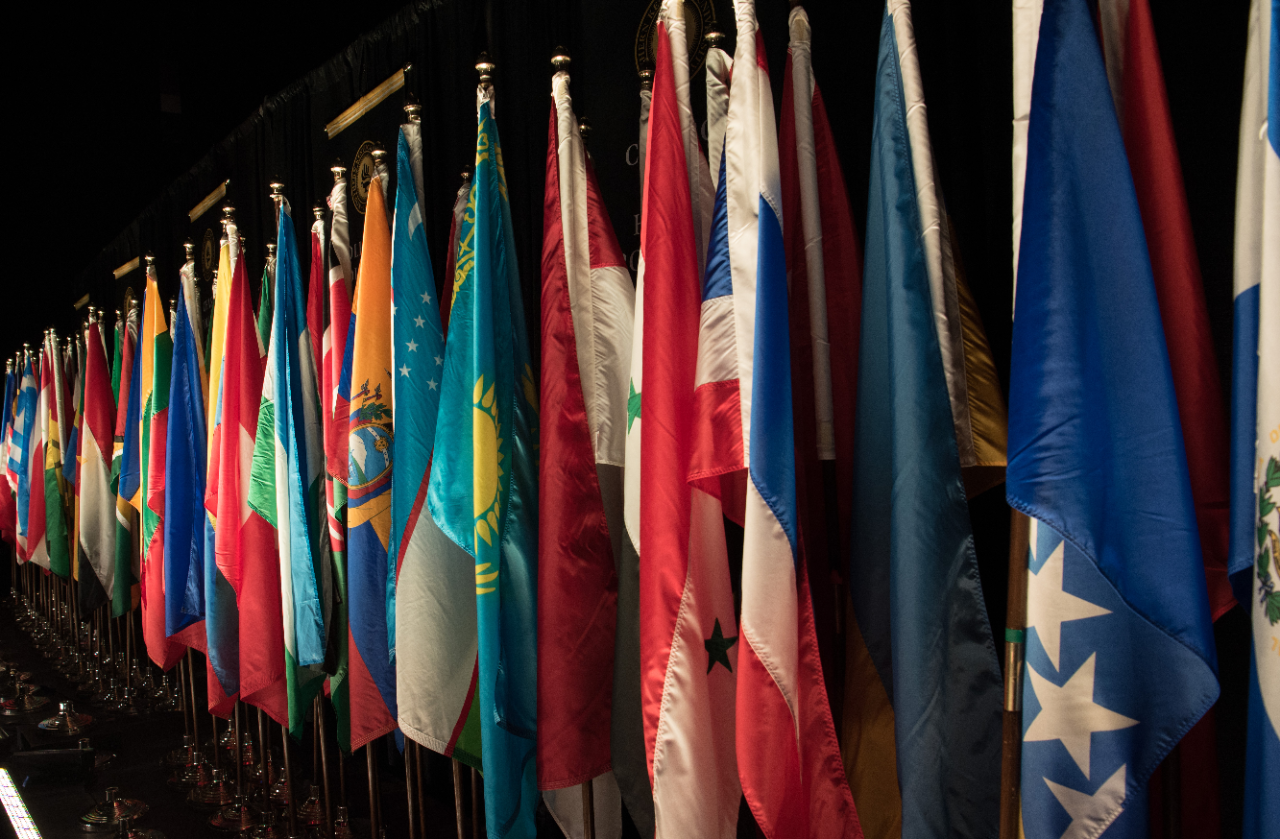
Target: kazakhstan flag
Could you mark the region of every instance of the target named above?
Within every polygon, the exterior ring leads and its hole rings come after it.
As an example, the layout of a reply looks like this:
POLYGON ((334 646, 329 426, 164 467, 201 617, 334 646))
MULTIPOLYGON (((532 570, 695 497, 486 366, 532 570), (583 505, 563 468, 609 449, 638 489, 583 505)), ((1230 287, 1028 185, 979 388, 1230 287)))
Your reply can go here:
POLYGON ((492 115, 491 90, 481 89, 475 177, 459 237, 449 335, 446 348, 434 460, 428 494, 429 510, 444 533, 474 557, 479 641, 479 694, 488 837, 534 837, 538 798, 535 775, 536 657, 537 388, 531 366, 521 300, 507 187, 497 129, 492 115))

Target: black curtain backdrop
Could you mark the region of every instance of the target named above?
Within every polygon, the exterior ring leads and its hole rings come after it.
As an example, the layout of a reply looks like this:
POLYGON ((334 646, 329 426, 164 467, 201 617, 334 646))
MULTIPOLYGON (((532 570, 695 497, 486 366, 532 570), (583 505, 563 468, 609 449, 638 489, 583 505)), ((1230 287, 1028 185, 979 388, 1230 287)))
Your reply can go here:
MULTIPOLYGON (((186 237, 201 245, 207 233, 217 240, 220 202, 192 223, 187 211, 228 178, 256 295, 267 241, 274 238, 267 184, 279 178, 291 203, 305 272, 311 207, 328 195, 335 159, 350 167, 362 142, 377 141, 389 150, 394 190, 394 149, 407 91, 421 101, 424 147, 425 220, 438 285, 442 282, 451 206, 463 172, 474 158, 476 61, 482 49, 495 61, 496 113, 508 179, 529 332, 537 359, 542 205, 552 52, 562 45, 572 57, 571 86, 576 112, 593 123, 588 144, 621 246, 629 256, 639 247, 639 180, 635 162, 639 89, 635 61, 636 31, 652 0, 532 0, 525 2, 430 0, 407 6, 319 67, 273 96, 150 204, 70 282, 55 283, 49 293, 58 296, 57 325, 64 334, 82 318, 70 305, 87 293, 94 305, 115 310, 128 286, 140 295, 144 284, 142 269, 115 280, 111 270, 149 251, 155 253, 162 294, 174 296, 186 237), (406 86, 330 141, 324 125, 407 63, 406 86)), ((936 166, 956 233, 956 244, 981 313, 1001 378, 1007 388, 1011 329, 1011 4, 915 0, 913 14, 936 166)), ((1190 0, 1151 0, 1223 383, 1230 383, 1231 283, 1236 157, 1248 0, 1225 0, 1209 9, 1190 0)), ((858 230, 865 230, 875 63, 883 4, 875 0, 809 0, 815 76, 824 93, 858 230)), ((1224 825, 1227 836, 1239 834, 1247 628, 1239 610, 1218 623, 1224 697, 1219 707, 1224 825)), ((1008 515, 1001 487, 972 501, 971 510, 989 612, 997 634, 1004 618, 1008 515)), ((757 0, 776 106, 781 100, 789 8, 786 0, 757 0)), ((711 10, 730 54, 734 46, 732 4, 726 0, 685 1, 711 10)), ((2 334, 7 351, 38 340, 41 323, 25 323, 2 334)), ((705 111, 703 74, 695 74, 694 109, 700 125, 705 111)), ((352 240, 359 243, 364 216, 352 210, 352 240)))

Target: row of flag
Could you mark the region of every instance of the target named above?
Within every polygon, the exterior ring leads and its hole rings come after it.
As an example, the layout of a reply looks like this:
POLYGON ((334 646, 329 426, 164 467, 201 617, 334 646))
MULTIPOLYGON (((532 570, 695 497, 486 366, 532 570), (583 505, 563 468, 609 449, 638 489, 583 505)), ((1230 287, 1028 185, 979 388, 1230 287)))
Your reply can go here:
POLYGON ((477 91, 476 175, 457 195, 441 292, 425 239, 421 124, 411 117, 396 137, 394 196, 382 163, 371 180, 360 262, 354 267, 342 176, 310 229, 310 276, 304 281, 290 204, 276 195, 276 239, 256 310, 234 220, 224 226, 211 325, 201 324, 193 261, 181 269, 181 293, 167 309, 150 265, 144 298, 108 333, 95 318, 65 345, 51 333, 6 375, 0 529, 22 559, 77 580, 84 608, 140 609, 148 655, 167 669, 190 647, 207 653, 209 710, 225 716, 237 699, 259 706, 298 737, 314 697, 328 695, 346 751, 395 731, 483 772, 488 835, 532 837, 541 799, 569 836, 583 836, 581 785, 590 781, 600 836, 620 836, 623 805, 642 835, 734 837, 743 798, 764 836, 995 836, 1000 815, 1001 711, 1008 706, 970 531, 968 499, 1006 479, 1009 505, 1029 516, 1027 631, 1005 634, 1024 649, 1020 822, 1027 837, 1147 835, 1149 779, 1181 739, 1183 804, 1199 836, 1217 834, 1212 749, 1211 709, 1218 692, 1212 622, 1240 602, 1253 623, 1245 835, 1275 836, 1280 760, 1280 661, 1275 657, 1280 468, 1280 117, 1275 0, 1254 0, 1241 130, 1233 418, 1227 425, 1147 2, 1015 4, 1015 317, 1008 415, 934 167, 909 1, 888 0, 880 34, 865 252, 861 252, 811 55, 809 18, 793 7, 779 128, 754 3, 736 0, 736 53, 707 50, 707 147, 693 124, 686 26, 679 0, 665 0, 658 19, 653 87, 642 95, 643 196, 639 272, 633 287, 580 134, 564 70, 552 78, 543 221, 540 367, 530 354, 492 86, 477 91), (831 568, 848 583, 842 647, 832 645, 831 568), (726 519, 741 528, 741 581, 733 586, 726 519), (836 719, 827 689, 833 668, 844 673, 836 719))

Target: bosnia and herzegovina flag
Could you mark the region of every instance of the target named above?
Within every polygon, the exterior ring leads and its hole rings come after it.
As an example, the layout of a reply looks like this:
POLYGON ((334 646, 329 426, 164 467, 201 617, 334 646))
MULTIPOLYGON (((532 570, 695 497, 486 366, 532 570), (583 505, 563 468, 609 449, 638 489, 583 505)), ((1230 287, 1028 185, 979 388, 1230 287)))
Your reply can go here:
POLYGON ((889 0, 881 29, 864 270, 855 449, 854 512, 850 585, 856 620, 850 623, 850 656, 879 678, 866 690, 881 718, 892 714, 904 836, 990 836, 997 831, 999 751, 1002 706, 1000 673, 979 579, 961 469, 974 442, 968 435, 960 312, 946 258, 943 212, 935 181, 909 3, 889 0))
POLYGON ((534 756, 536 732, 537 390, 528 349, 505 174, 491 100, 492 88, 480 89, 475 179, 461 240, 450 327, 453 338, 446 347, 435 456, 428 494, 429 510, 449 538, 473 555, 479 643, 478 685, 487 824, 490 837, 533 837, 538 799, 534 756))
POLYGON ((1033 81, 1011 368, 1008 503, 1033 518, 1028 586, 1026 668, 1023 696, 1022 820, 1028 839, 1069 835, 1146 836, 1146 782, 1159 762, 1217 698, 1216 658, 1199 537, 1168 353, 1141 216, 1089 7, 1085 0, 1049 0, 1044 6, 1033 81))
POLYGON ((370 186, 362 255, 352 307, 355 323, 351 368, 353 387, 350 400, 347 490, 347 574, 349 641, 350 748, 356 749, 396 728, 395 671, 390 661, 387 606, 388 550, 392 526, 391 497, 394 456, 394 429, 392 420, 391 283, 391 242, 378 175, 370 186))
POLYGON ((278 208, 277 257, 269 349, 253 456, 250 507, 276 528, 281 564, 281 593, 289 703, 289 732, 300 739, 307 707, 323 683, 331 570, 329 560, 329 544, 324 523, 322 478, 324 464, 315 366, 305 317, 302 277, 296 249, 296 235, 286 202, 278 208))
POLYGON ((1232 581, 1241 602, 1250 612, 1253 631, 1246 757, 1244 835, 1250 839, 1273 836, 1280 819, 1280 801, 1274 793, 1280 783, 1280 658, 1274 649, 1280 630, 1280 511, 1280 223, 1280 18, 1275 0, 1255 0, 1251 10, 1241 125, 1236 212, 1235 279, 1235 326, 1231 563, 1232 581))
POLYGON ((444 341, 421 204, 421 124, 403 124, 397 152, 397 185, 391 260, 394 418, 397 432, 396 462, 391 491, 393 580, 395 597, 388 618, 395 669, 397 710, 401 728, 413 740, 474 767, 481 766, 480 723, 475 694, 477 643, 474 570, 467 554, 446 537, 425 507, 444 370, 444 341), (396 647, 395 637, 407 639, 403 647, 396 647))

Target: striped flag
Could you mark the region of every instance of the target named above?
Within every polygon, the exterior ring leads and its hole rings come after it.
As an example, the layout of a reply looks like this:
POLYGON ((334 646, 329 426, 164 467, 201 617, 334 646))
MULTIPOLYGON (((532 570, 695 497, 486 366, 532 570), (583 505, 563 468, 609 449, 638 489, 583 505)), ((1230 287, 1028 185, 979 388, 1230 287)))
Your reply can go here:
MULTIPOLYGON (((425 505, 443 381, 445 347, 442 323, 449 311, 447 302, 438 306, 431 294, 435 287, 417 193, 398 189, 392 261, 392 286, 395 305, 392 326, 396 364, 393 409, 401 432, 392 489, 393 536, 399 537, 395 551, 395 638, 413 639, 395 648, 396 690, 400 727, 411 739, 469 766, 481 769, 477 620, 474 564, 466 551, 447 537, 425 505)), ((448 294, 468 276, 473 242, 459 242, 458 232, 470 204, 470 182, 466 182, 454 203, 444 293, 448 294)), ((399 175, 398 184, 418 180, 411 174, 399 175)), ((413 171, 413 146, 408 146, 408 170, 413 171)))
POLYGON ((86 559, 105 593, 115 592, 116 526, 115 494, 111 485, 111 465, 116 409, 111 393, 110 373, 101 341, 99 324, 91 321, 86 346, 83 423, 80 450, 80 504, 78 528, 86 559))
POLYGON ((395 676, 388 639, 388 550, 392 527, 391 495, 395 453, 392 413, 391 240, 378 175, 370 186, 360 267, 352 305, 354 332, 351 381, 361 384, 350 396, 347 490, 347 576, 349 635, 348 685, 351 717, 350 748, 356 749, 396 729, 395 676))
MULTIPOLYGON (((118 391, 116 410, 113 420, 113 445, 111 480, 115 509, 115 549, 113 558, 112 587, 109 593, 112 603, 112 615, 117 618, 133 609, 133 585, 138 582, 137 553, 137 514, 123 493, 124 469, 127 446, 125 440, 130 438, 130 408, 136 395, 136 365, 139 316, 138 308, 130 298, 127 302, 125 320, 119 324, 117 345, 118 391)), ((136 415, 133 422, 132 452, 136 457, 136 415)))
POLYGON ((654 803, 656 836, 734 837, 741 793, 734 750, 734 695, 738 638, 719 498, 689 484, 694 462, 699 354, 699 311, 702 305, 697 229, 700 221, 691 196, 699 187, 696 145, 683 125, 688 109, 688 64, 682 3, 665 1, 657 24, 656 64, 648 126, 641 242, 641 262, 628 399, 625 521, 640 558, 640 662, 642 714, 654 803))
POLYGON ((881 726, 892 713, 904 836, 988 836, 997 831, 999 762, 1001 695, 1000 673, 979 581, 962 469, 982 465, 969 390, 961 301, 933 165, 909 2, 889 0, 881 28, 862 305, 855 446, 854 511, 849 587, 856 617, 850 628, 851 659, 865 652, 877 675, 868 692, 876 699, 882 690, 889 706, 876 708, 881 726))
POLYGON ((637 669, 614 670, 619 581, 615 561, 623 551, 622 490, 627 405, 634 313, 634 291, 573 112, 567 72, 553 77, 544 204, 541 395, 548 414, 541 426, 540 452, 538 780, 553 815, 568 835, 581 835, 582 781, 593 778, 597 833, 607 837, 621 834, 621 800, 611 767, 621 757, 611 750, 613 695, 602 673, 639 682, 637 669))
POLYGON ((27 548, 29 530, 31 485, 30 480, 30 463, 32 438, 38 436, 39 430, 37 423, 39 386, 37 376, 39 369, 29 350, 24 350, 20 363, 21 370, 17 387, 16 404, 9 458, 7 467, 15 493, 15 507, 17 554, 20 561, 25 562, 29 559, 27 548))
MULTIPOLYGON (((34 366, 37 397, 34 406, 35 415, 27 444, 28 452, 26 462, 28 494, 25 560, 52 571, 47 545, 47 484, 46 442, 48 435, 48 417, 53 396, 51 369, 52 360, 45 345, 33 359, 34 366)), ((63 568, 62 573, 67 574, 69 569, 63 568)))
MULTIPOLYGON (((62 407, 58 357, 55 335, 48 333, 45 342, 45 374, 42 391, 43 405, 41 414, 44 458, 45 549, 48 555, 51 572, 65 579, 72 576, 71 556, 62 472, 63 466, 60 414, 62 407)), ((75 460, 73 456, 72 463, 74 469, 75 460)), ((82 579, 77 572, 76 579, 82 579)))
POLYGON ((461 229, 451 327, 453 334, 444 356, 436 447, 428 493, 429 510, 449 538, 473 556, 479 651, 477 685, 484 779, 485 820, 490 837, 533 837, 538 799, 535 768, 536 720, 537 428, 538 399, 523 316, 505 172, 492 107, 492 88, 482 87, 478 93, 476 169, 468 213, 461 229))
POLYGON ((1250 615, 1253 645, 1250 670, 1244 798, 1244 837, 1251 839, 1274 836, 1280 820, 1280 804, 1274 792, 1280 784, 1280 660, 1276 648, 1280 625, 1280 593, 1276 587, 1280 569, 1280 417, 1280 11, 1275 0, 1254 0, 1251 10, 1240 133, 1236 207, 1235 264, 1235 348, 1233 369, 1231 574, 1234 588, 1250 615))
POLYGON ((324 522, 322 476, 324 461, 312 345, 305 319, 302 282, 294 228, 287 202, 281 202, 278 215, 274 300, 269 347, 252 462, 249 507, 276 529, 280 561, 280 580, 289 707, 289 733, 300 739, 307 709, 323 683, 329 599, 331 595, 330 547, 324 522))

